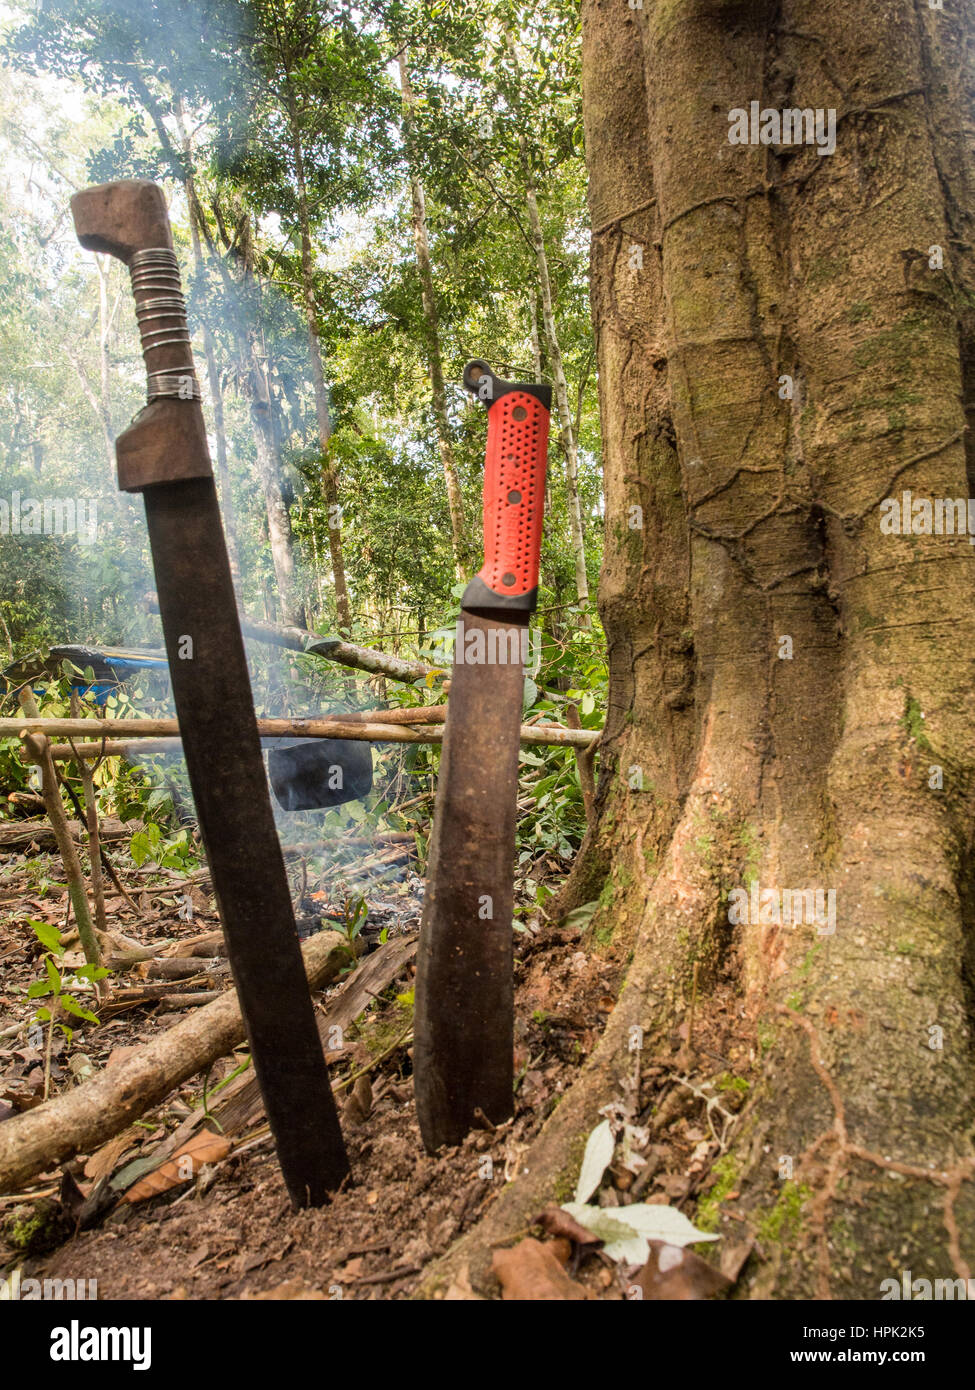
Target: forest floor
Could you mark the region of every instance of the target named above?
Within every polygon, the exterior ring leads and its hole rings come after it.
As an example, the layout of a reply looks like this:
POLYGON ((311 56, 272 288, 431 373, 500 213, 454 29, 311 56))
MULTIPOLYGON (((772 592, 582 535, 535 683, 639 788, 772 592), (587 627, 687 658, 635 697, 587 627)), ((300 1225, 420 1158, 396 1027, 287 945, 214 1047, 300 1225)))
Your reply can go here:
MULTIPOLYGON (((0 1197, 0 1280, 19 1269, 21 1278, 96 1279, 99 1299, 409 1298, 429 1265, 482 1216, 520 1166, 523 1153, 589 1056, 615 1003, 625 964, 611 943, 583 948, 582 927, 533 921, 516 936, 516 1110, 509 1124, 475 1132, 459 1147, 430 1157, 421 1146, 412 1092, 411 1034, 413 966, 407 943, 418 927, 423 883, 409 871, 373 895, 364 935, 372 948, 346 975, 315 995, 316 1009, 328 1016, 364 966, 384 951, 397 968, 329 1055, 353 1175, 326 1209, 292 1212, 260 1110, 234 1133, 215 1134, 211 1161, 195 1160, 189 1180, 175 1172, 180 1140, 219 1128, 201 1117, 205 1081, 198 1076, 99 1149, 43 1174, 22 1191, 0 1197), (116 1195, 79 1215, 82 1205, 101 1179, 116 1185, 116 1195), (146 1175, 158 1193, 133 1200, 132 1174, 146 1175)), ((741 1104, 753 1041, 731 991, 719 991, 694 1027, 694 1066, 689 1066, 685 1038, 664 1039, 639 1070, 630 1114, 643 1125, 642 1154, 632 1168, 613 1167, 598 1201, 608 1207, 639 1201, 693 1210, 720 1146, 721 1128, 741 1104)), ((65 925, 68 899, 56 856, 32 851, 5 855, 0 877, 0 1123, 44 1099, 46 1031, 30 1024, 36 1005, 24 991, 43 974, 41 947, 27 919, 65 925)), ((134 906, 118 893, 107 896, 108 929, 122 945, 166 946, 167 954, 179 954, 180 943, 220 927, 205 870, 186 878, 148 866, 123 875, 134 906)), ((173 1025, 183 1015, 154 1000, 99 1007, 100 1024, 80 1022, 70 1042, 56 1034, 51 1057, 49 1093, 57 1094, 173 1025)), ((562 1243, 559 1260, 572 1256, 572 1275, 589 1298, 625 1298, 629 1273, 597 1248, 562 1243)), ((228 1078, 227 1096, 249 1079, 237 1074, 247 1049, 216 1063, 205 1080, 208 1110, 228 1078)), ((336 927, 337 908, 306 882, 304 927, 336 927)), ((225 961, 205 984, 174 985, 174 992, 231 987, 225 961)), ((114 989, 138 987, 139 980, 115 976, 114 989)), ((729 1248, 736 1231, 725 1217, 729 1248)), ((447 1297, 472 1296, 460 1286, 447 1297)))

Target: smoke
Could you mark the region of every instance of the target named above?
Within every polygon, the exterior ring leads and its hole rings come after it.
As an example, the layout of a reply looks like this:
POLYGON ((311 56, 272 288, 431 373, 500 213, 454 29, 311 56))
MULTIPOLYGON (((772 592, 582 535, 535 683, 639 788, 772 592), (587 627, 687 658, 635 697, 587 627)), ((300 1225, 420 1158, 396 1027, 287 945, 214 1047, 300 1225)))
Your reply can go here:
MULTIPOLYGON (((262 501, 269 487, 255 443, 254 415, 264 412, 279 453, 316 447, 307 334, 293 302, 253 273, 250 218, 245 201, 214 203, 210 164, 195 171, 194 147, 207 151, 228 181, 253 175, 262 151, 251 137, 262 84, 247 56, 254 48, 248 7, 230 0, 217 4, 191 0, 44 0, 21 11, 26 21, 8 34, 4 53, 42 121, 30 121, 32 146, 22 125, 7 130, 19 222, 43 247, 19 293, 52 304, 52 313, 39 324, 38 355, 56 360, 65 379, 77 378, 78 410, 67 449, 52 425, 37 491, 61 471, 77 475, 99 523, 85 542, 86 600, 54 636, 63 641, 162 646, 161 625, 143 607, 142 596, 155 587, 142 506, 117 492, 109 472, 112 438, 143 403, 141 358, 126 273, 118 264, 84 254, 72 236, 66 201, 79 183, 146 176, 164 182, 169 196, 213 458, 225 447, 233 487, 230 502, 237 521, 232 535, 246 602, 254 608, 265 597, 270 618, 278 617, 262 501), (196 248, 189 200, 194 195, 210 207, 196 248), (222 394, 223 439, 216 428, 214 383, 222 394), (210 336, 217 383, 208 371, 206 335, 210 336), (66 134, 62 112, 73 114, 66 134)), ((264 715, 316 715, 349 701, 342 677, 308 659, 247 642, 255 707, 264 715)), ((356 823, 356 815, 336 807, 289 811, 271 799, 283 844, 322 840, 322 831, 356 823)), ((137 763, 149 777, 172 784, 189 804, 189 789, 181 756, 154 754, 137 763)), ((305 594, 312 591, 310 567, 295 545, 296 584, 305 594)), ((42 423, 52 420, 51 403, 35 383, 34 414, 42 423)), ((284 500, 303 489, 299 472, 282 470, 284 500)), ((174 713, 171 692, 165 693, 153 713, 174 713)), ((281 252, 290 253, 290 232, 281 227, 281 252)), ((265 172, 271 180, 285 177, 270 161, 265 172)))

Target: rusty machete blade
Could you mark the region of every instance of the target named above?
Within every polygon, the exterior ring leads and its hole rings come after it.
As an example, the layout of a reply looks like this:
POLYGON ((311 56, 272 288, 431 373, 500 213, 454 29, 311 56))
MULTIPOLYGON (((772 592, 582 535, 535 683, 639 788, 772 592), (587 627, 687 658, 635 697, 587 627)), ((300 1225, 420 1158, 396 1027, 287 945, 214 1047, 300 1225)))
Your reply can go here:
POLYGON ((465 368, 465 384, 489 405, 484 494, 485 565, 465 590, 457 633, 417 961, 415 1012, 415 1091, 421 1135, 428 1150, 459 1142, 482 1114, 493 1124, 503 1123, 513 1112, 513 892, 519 741, 529 620, 536 599, 549 423, 550 387, 502 382, 479 360, 465 368))
POLYGON ((323 1203, 349 1170, 295 929, 291 900, 261 755, 249 677, 212 472, 166 204, 161 189, 151 183, 130 181, 88 189, 71 199, 76 231, 84 247, 116 256, 129 265, 148 376, 148 405, 116 442, 120 488, 143 495, 175 703, 186 762, 251 1052, 286 1184, 294 1206, 323 1203))

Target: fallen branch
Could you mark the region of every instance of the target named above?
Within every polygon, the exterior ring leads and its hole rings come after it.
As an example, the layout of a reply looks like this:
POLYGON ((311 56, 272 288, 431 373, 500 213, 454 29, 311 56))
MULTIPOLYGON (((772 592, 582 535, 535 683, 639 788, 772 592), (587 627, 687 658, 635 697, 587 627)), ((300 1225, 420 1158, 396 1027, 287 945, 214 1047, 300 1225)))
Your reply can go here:
MULTIPOLYGON (((55 834, 47 820, 27 820, 0 824, 0 854, 35 845, 41 850, 58 848, 55 834)), ((103 842, 127 838, 143 827, 143 822, 136 820, 124 822, 114 819, 103 819, 100 823, 100 837, 103 842)), ((79 819, 66 820, 68 832, 73 841, 80 841, 86 830, 84 822, 79 819)))
MULTIPOLYGON (((329 1001, 324 1014, 318 1021, 318 1029, 324 1045, 328 1049, 330 1037, 341 1037, 361 1013, 394 981, 417 952, 417 937, 390 940, 363 961, 336 997, 329 1001)), ((263 1104, 255 1076, 248 1074, 237 1078, 221 1095, 219 1102, 211 1108, 209 1117, 217 1122, 222 1133, 229 1135, 239 1132, 260 1117, 263 1112, 263 1104)), ((207 1117, 201 1111, 200 1121, 207 1117)))
MULTIPOLYGON (((90 880, 95 912, 95 922, 100 933, 108 932, 104 889, 102 875, 102 853, 99 821, 94 780, 94 774, 99 764, 95 763, 93 767, 83 760, 79 764, 84 797, 84 805, 88 834, 90 880)), ((80 715, 80 696, 76 690, 71 691, 71 709, 73 717, 80 715)))
MULTIPOLYGON (((81 1152, 90 1152, 161 1101, 177 1086, 230 1052, 244 1040, 245 1032, 236 992, 230 989, 217 1000, 196 1011, 156 1039, 79 1086, 31 1110, 15 1116, 0 1125, 0 1192, 15 1190, 30 1179, 81 1152)), ((348 942, 340 932, 323 932, 312 937, 301 947, 310 989, 316 989, 333 979, 351 958, 348 942)))
MULTIPOLYGON (((441 725, 413 727, 407 724, 361 723, 331 717, 316 719, 265 718, 257 720, 260 737, 323 738, 395 743, 436 744, 443 742, 444 731, 441 725)), ((601 731, 567 728, 559 725, 522 724, 520 736, 522 744, 538 746, 561 746, 589 748, 601 731)), ((178 724, 176 720, 105 719, 98 722, 107 734, 124 735, 128 739, 172 739, 164 746, 174 748, 178 745, 178 724)), ((0 718, 0 736, 24 736, 33 731, 56 737, 72 737, 90 732, 93 721, 64 719, 13 720, 0 718)), ((152 745, 110 744, 106 747, 100 742, 76 745, 77 754, 87 757, 128 756, 126 750, 152 752, 152 745)), ((73 758, 76 752, 67 745, 51 745, 60 758, 73 758)))
MULTIPOLYGON (((255 620, 241 614, 240 623, 244 636, 260 641, 264 644, 321 656, 340 665, 411 684, 424 680, 433 672, 445 677, 449 672, 414 661, 410 661, 376 650, 357 646, 338 639, 330 639, 297 626, 285 626, 255 620)), ((149 612, 158 613, 158 605, 155 593, 146 594, 145 605, 149 612)))
MULTIPOLYGON (((58 777, 48 741, 43 735, 29 735, 24 741, 24 749, 29 759, 41 768, 42 792, 67 879, 69 895, 86 961, 96 967, 101 967, 101 955, 92 918, 79 856, 68 829, 68 822, 61 799, 58 777)), ((96 993, 100 993, 100 986, 96 985, 96 993)))

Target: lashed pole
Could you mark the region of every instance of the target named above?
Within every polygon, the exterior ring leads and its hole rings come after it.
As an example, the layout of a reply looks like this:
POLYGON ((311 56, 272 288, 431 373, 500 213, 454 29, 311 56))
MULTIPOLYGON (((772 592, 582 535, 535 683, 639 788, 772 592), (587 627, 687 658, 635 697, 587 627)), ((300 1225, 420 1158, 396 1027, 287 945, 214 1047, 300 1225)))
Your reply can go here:
POLYGON ((143 495, 174 698, 185 757, 248 1039, 287 1189, 295 1206, 320 1205, 348 1173, 348 1164, 300 954, 285 868, 271 810, 243 644, 200 403, 176 256, 163 191, 150 182, 126 181, 88 189, 71 199, 77 236, 86 249, 115 256, 129 266, 148 378, 148 404, 116 442, 119 487, 143 495))

